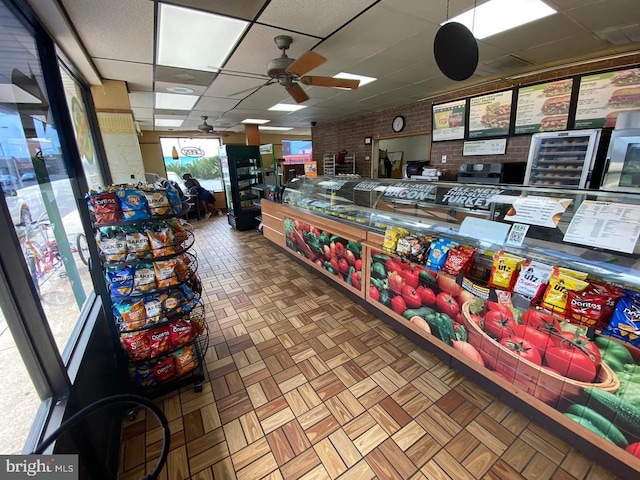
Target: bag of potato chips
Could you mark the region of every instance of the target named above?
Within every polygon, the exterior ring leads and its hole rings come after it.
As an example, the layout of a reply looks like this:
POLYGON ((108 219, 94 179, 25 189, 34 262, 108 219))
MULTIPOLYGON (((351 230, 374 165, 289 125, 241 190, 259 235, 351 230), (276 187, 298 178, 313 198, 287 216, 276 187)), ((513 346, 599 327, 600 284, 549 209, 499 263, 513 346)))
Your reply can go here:
POLYGON ((587 282, 574 277, 565 273, 561 273, 559 267, 554 267, 543 297, 542 306, 560 315, 564 315, 566 308, 568 297, 568 291, 580 292, 588 286, 587 282))

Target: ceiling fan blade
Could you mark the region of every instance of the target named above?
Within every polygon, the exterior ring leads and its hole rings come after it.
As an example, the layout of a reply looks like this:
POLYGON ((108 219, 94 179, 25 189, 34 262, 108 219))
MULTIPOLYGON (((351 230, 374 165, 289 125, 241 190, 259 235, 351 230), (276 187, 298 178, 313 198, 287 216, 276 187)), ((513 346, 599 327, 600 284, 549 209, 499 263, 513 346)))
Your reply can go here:
POLYGON ((299 76, 303 75, 308 72, 316 68, 326 62, 328 60, 326 58, 312 51, 308 51, 303 54, 290 65, 286 70, 289 73, 299 76))
POLYGON ((291 86, 286 88, 287 91, 294 100, 298 103, 302 103, 310 99, 309 97, 299 84, 295 83, 291 86))
POLYGON ((350 89, 357 89, 361 80, 346 79, 318 76, 304 76, 299 79, 303 84, 307 85, 327 87, 334 87, 350 89))

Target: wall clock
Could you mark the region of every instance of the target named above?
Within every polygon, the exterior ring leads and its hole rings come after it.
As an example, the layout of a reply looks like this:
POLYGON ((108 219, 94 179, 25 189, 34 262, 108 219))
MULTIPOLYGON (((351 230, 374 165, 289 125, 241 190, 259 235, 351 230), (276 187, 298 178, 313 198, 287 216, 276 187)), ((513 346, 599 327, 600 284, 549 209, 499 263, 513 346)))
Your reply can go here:
POLYGON ((402 131, 404 128, 405 124, 405 120, 403 116, 397 116, 393 119, 392 126, 393 131, 397 133, 402 131))

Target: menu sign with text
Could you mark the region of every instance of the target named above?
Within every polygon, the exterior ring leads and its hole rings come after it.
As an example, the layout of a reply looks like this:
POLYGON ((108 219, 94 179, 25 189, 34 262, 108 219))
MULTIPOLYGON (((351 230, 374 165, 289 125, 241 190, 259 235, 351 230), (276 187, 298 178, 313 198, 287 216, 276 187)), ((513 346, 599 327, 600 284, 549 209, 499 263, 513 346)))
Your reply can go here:
POLYGON ((568 115, 573 85, 573 79, 567 79, 520 88, 518 94, 514 133, 519 134, 563 130, 567 129, 568 115))
POLYGON ((453 140, 464 139, 466 100, 461 100, 437 105, 433 105, 432 109, 433 113, 432 118, 433 133, 432 138, 433 141, 453 140))
POLYGON ((581 77, 575 123, 575 129, 592 128, 615 127, 618 114, 620 112, 640 109, 640 68, 629 69, 586 76, 581 77))
POLYGON ((465 207, 470 208, 488 208, 493 201, 496 195, 503 195, 506 191, 505 189, 493 188, 487 188, 465 187, 460 186, 447 188, 439 187, 436 194, 436 204, 465 207))
POLYGON ((515 222, 530 225, 534 225, 551 228, 555 228, 558 224, 564 213, 572 201, 571 199, 555 198, 539 196, 529 196, 527 197, 520 197, 514 200, 511 207, 504 217, 505 221, 515 222))
POLYGON ((511 116, 511 110, 513 91, 511 90, 475 97, 470 99, 469 115, 469 138, 478 138, 500 136, 508 135, 511 116))
POLYGON ((640 234, 640 206, 627 204, 592 201, 583 201, 574 215, 563 240, 568 242, 627 253, 633 253, 640 234))

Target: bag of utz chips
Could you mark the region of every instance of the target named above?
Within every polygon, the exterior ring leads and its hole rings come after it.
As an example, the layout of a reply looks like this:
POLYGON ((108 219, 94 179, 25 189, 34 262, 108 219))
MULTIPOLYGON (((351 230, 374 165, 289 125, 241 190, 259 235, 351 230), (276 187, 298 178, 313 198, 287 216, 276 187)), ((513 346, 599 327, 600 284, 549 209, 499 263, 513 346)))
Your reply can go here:
POLYGON ((514 292, 524 296, 532 300, 539 298, 543 293, 552 271, 552 267, 545 264, 527 259, 522 266, 514 287, 514 292))
POLYGON ((502 251, 501 251, 494 255, 494 260, 488 284, 494 288, 511 291, 516 281, 518 272, 525 259, 502 251))
POLYGON ((618 300, 609 324, 602 334, 616 337, 637 347, 640 347, 640 293, 625 290, 623 297, 618 300))
POLYGON ((587 288, 588 283, 573 276, 566 273, 561 273, 559 267, 553 267, 553 271, 543 297, 542 306, 560 315, 565 315, 569 291, 580 292, 587 288))

